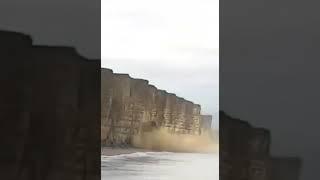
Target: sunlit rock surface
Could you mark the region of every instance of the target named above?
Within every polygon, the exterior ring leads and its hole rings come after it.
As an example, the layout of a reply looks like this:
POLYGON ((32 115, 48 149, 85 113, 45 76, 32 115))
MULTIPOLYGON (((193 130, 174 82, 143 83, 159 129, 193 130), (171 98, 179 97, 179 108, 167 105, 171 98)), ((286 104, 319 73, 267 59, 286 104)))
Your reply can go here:
POLYGON ((133 136, 143 131, 147 131, 153 128, 166 128, 170 133, 200 135, 201 133, 201 106, 190 101, 184 99, 166 91, 157 89, 155 86, 149 84, 147 80, 131 78, 128 74, 118 74, 114 73, 109 69, 102 69, 101 76, 101 84, 102 88, 101 93, 101 125, 101 143, 104 145, 130 145, 133 136))

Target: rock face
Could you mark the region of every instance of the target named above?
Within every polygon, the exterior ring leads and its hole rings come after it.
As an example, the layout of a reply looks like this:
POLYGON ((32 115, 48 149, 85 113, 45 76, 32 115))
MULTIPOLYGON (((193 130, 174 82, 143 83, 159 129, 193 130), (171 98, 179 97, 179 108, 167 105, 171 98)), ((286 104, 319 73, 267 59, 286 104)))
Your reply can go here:
POLYGON ((0 79, 1 85, 0 92, 0 142, 1 146, 0 161, 0 179, 35 180, 71 180, 100 179, 100 158, 100 60, 88 60, 78 55, 73 48, 61 47, 33 46, 30 36, 12 32, 0 31, 0 52, 1 62, 0 79))
POLYGON ((284 176, 291 177, 290 179, 298 179, 301 162, 299 158, 275 158, 270 155, 269 151, 271 140, 271 134, 267 129, 253 127, 248 123, 239 119, 233 118, 220 111, 220 178, 222 180, 237 180, 241 179, 252 180, 282 180, 284 176), (291 162, 291 166, 287 165, 291 162))
POLYGON ((201 131, 208 131, 212 129, 211 127, 212 125, 212 115, 201 115, 201 124, 200 122, 201 131))
POLYGON ((148 81, 140 79, 133 79, 127 74, 115 74, 109 69, 102 69, 101 76, 101 84, 102 88, 101 93, 101 124, 101 143, 104 145, 130 145, 132 136, 142 131, 147 131, 153 128, 164 127, 173 133, 181 133, 198 135, 200 134, 201 108, 200 106, 175 95, 162 90, 158 90, 154 85, 149 85, 148 81))

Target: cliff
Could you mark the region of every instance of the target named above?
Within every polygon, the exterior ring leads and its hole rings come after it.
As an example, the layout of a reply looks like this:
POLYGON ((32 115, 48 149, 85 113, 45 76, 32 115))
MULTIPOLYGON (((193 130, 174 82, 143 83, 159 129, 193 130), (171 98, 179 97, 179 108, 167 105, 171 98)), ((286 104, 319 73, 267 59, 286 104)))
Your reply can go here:
POLYGON ((100 60, 89 60, 79 55, 73 48, 65 47, 34 46, 30 37, 26 35, 14 32, 0 31, 0 55, 1 59, 0 80, 1 84, 0 103, 0 142, 1 146, 0 163, 0 179, 35 180, 46 180, 61 179, 71 180, 100 179, 100 169, 95 168, 100 166, 100 94, 100 60))
POLYGON ((212 115, 201 115, 201 121, 200 125, 201 129, 205 131, 208 130, 212 129, 212 115))
POLYGON ((199 135, 201 133, 200 128, 201 115, 200 113, 201 109, 200 105, 184 99, 166 91, 157 89, 155 86, 149 84, 148 80, 136 79, 132 78, 127 74, 117 74, 109 69, 102 69, 101 74, 101 124, 101 143, 104 145, 130 145, 132 137, 137 134, 144 131, 149 131, 155 128, 165 128, 172 133, 199 135))
POLYGON ((271 142, 271 135, 268 129, 254 127, 247 122, 236 118, 234 118, 221 111, 219 117, 220 115, 220 180, 236 180, 240 179, 255 180, 270 180, 299 179, 299 173, 301 166, 301 159, 294 157, 272 157, 269 151, 271 142))

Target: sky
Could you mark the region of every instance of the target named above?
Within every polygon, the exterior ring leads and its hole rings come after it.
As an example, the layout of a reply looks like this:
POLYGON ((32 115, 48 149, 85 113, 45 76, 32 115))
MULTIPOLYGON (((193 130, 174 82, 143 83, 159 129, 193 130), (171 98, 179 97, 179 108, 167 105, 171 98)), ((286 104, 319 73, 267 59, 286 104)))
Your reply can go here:
POLYGON ((203 114, 212 114, 214 117, 214 126, 218 128, 219 92, 219 8, 218 0, 134 0, 110 0, 101 2, 101 59, 102 67, 110 68, 116 73, 129 73, 132 77, 147 79, 152 84, 159 88, 178 95, 201 105, 203 114))
POLYGON ((101 37, 101 9, 100 0, 57 0, 53 1, 33 0, 24 1, 18 0, 1 0, 0 11, 0 29, 21 32, 32 36, 34 44, 45 45, 70 46, 75 47, 80 54, 86 57, 94 59, 99 59, 101 55, 101 45, 100 41, 101 37))
POLYGON ((319 1, 305 0, 307 1, 273 0, 268 1, 262 0, 245 0, 241 1, 235 0, 220 1, 223 8, 221 15, 222 22, 220 27, 221 33, 220 40, 220 108, 235 117, 248 121, 255 126, 263 127, 271 130, 271 153, 276 156, 299 156, 302 160, 302 169, 301 180, 319 179, 320 144, 319 117, 320 88, 319 79, 320 55, 319 51, 320 39, 319 33, 320 29, 319 1))

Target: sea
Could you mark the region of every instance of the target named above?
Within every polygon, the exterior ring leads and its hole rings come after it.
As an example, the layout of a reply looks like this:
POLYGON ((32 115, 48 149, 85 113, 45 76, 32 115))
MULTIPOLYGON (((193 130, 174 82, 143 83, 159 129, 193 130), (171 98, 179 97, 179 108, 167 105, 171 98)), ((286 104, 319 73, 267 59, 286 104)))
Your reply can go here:
POLYGON ((101 158, 102 180, 219 180, 219 158, 218 154, 207 154, 185 153, 157 152, 137 152, 137 153, 117 155, 115 156, 102 156, 101 158))

